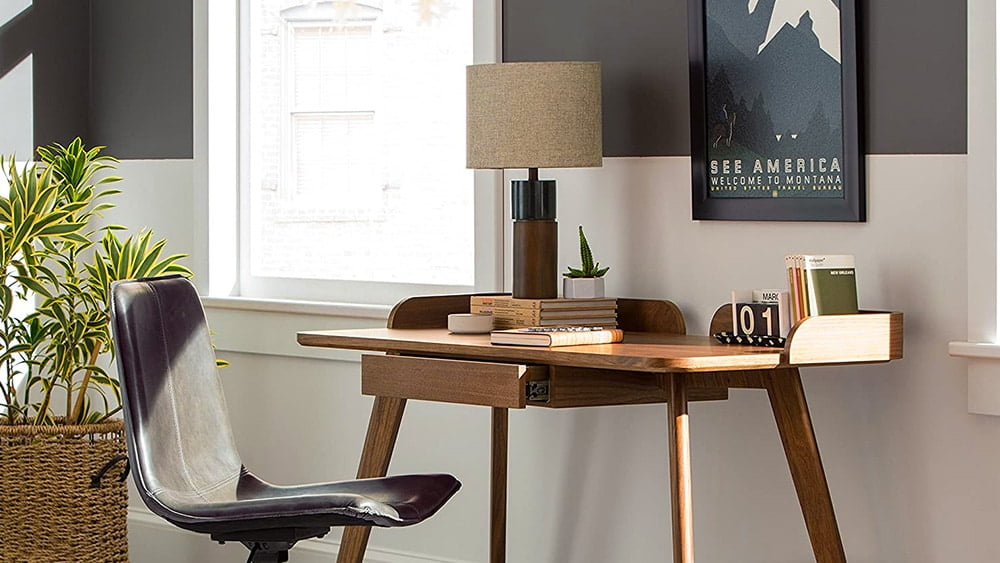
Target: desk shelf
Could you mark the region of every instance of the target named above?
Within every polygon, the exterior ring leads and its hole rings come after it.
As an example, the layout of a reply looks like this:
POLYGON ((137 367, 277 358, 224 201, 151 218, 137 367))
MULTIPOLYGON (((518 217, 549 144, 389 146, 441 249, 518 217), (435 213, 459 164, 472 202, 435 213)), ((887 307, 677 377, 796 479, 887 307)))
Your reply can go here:
POLYGON ((829 315, 809 317, 799 322, 790 332, 783 354, 790 365, 805 365, 882 362, 903 358, 903 314, 899 312, 863 311, 855 315, 829 315))
MULTIPOLYGON (((782 363, 791 366, 807 366, 858 363, 886 362, 903 358, 903 312, 864 310, 855 315, 826 315, 807 317, 796 324, 789 332, 785 346, 781 351, 782 363)), ((732 304, 725 304, 718 309, 712 319, 711 333, 731 330, 732 304)))

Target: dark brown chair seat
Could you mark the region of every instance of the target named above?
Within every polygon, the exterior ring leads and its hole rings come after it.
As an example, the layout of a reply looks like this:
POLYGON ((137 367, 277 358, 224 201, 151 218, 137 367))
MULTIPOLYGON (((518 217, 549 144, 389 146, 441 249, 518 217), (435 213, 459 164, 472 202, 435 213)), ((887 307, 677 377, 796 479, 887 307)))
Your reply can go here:
POLYGON ((408 475, 372 479, 290 486, 272 485, 254 475, 242 463, 232 435, 204 312, 194 286, 182 276, 124 281, 113 284, 112 323, 120 377, 130 463, 139 495, 150 510, 178 527, 208 534, 217 541, 239 541, 251 549, 250 561, 287 561, 287 551, 299 540, 325 535, 332 526, 352 525, 394 527, 415 524, 433 515, 461 486, 450 474, 408 475))

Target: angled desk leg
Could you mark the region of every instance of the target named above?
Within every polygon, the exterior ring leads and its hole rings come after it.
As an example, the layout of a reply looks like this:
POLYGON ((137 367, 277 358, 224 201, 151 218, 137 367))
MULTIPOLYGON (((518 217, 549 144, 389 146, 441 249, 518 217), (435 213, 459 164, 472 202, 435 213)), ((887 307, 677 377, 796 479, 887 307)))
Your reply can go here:
MULTIPOLYGON (((389 464, 397 437, 406 402, 406 399, 377 396, 375 397, 357 476, 358 479, 384 477, 387 473, 389 464)), ((347 526, 344 531, 340 545, 337 563, 362 563, 371 530, 371 526, 347 526)))
POLYGON ((817 563, 845 563, 846 559, 831 499, 798 369, 792 368, 773 371, 767 379, 767 390, 775 419, 796 490, 815 558, 817 563))
POLYGON ((667 374, 670 394, 668 408, 668 422, 673 540, 673 563, 694 563, 693 519, 691 487, 690 445, 687 384, 685 375, 680 373, 667 374))
POLYGON ((490 553, 490 563, 501 563, 505 562, 507 497, 508 441, 508 408, 492 407, 491 466, 490 553))

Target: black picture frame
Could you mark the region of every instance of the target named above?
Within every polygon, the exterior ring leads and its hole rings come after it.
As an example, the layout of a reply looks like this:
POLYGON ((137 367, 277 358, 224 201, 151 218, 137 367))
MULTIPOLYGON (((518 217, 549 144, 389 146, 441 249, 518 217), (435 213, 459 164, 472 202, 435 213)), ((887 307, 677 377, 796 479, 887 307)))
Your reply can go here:
MULTIPOLYGON (((719 133, 719 121, 723 120, 723 133, 728 128, 728 150, 735 154, 739 139, 733 141, 734 123, 740 117, 723 106, 717 120, 709 117, 721 110, 717 107, 709 107, 709 90, 712 89, 714 106, 725 97, 718 94, 720 82, 727 82, 716 73, 716 77, 709 76, 709 68, 726 70, 731 67, 743 80, 743 84, 754 84, 754 72, 776 69, 777 55, 764 60, 764 52, 773 43, 778 51, 778 41, 772 37, 754 54, 746 49, 747 41, 756 40, 759 24, 750 27, 750 32, 727 21, 736 36, 743 39, 743 51, 726 51, 730 47, 738 49, 726 33, 724 44, 714 38, 724 36, 717 31, 722 28, 714 18, 710 23, 706 14, 733 13, 725 11, 740 5, 747 12, 748 0, 688 0, 690 79, 692 182, 692 219, 699 220, 814 221, 863 222, 867 219, 863 139, 860 115, 861 84, 858 74, 858 52, 856 34, 858 19, 856 0, 827 0, 839 8, 840 48, 840 106, 841 112, 838 135, 836 119, 829 119, 830 135, 823 137, 823 147, 840 147, 839 177, 842 194, 835 196, 821 191, 837 192, 835 182, 819 185, 814 182, 795 186, 793 179, 806 177, 801 175, 764 175, 764 184, 757 187, 720 187, 716 182, 725 181, 761 182, 758 175, 726 176, 721 174, 720 160, 715 157, 714 168, 712 150, 717 157, 719 138, 711 139, 719 133), (707 43, 710 26, 713 39, 712 53, 740 52, 740 56, 720 57, 727 62, 710 61, 707 43), (805 194, 811 193, 822 193, 815 198, 805 194), (742 57, 747 57, 745 65, 740 65, 742 57), (779 178, 773 185, 768 179, 779 178)), ((763 9, 772 15, 776 1, 804 3, 800 0, 758 0, 755 10, 763 9)), ((785 142, 775 153, 787 155, 810 142, 785 142)), ((801 133, 794 135, 774 134, 775 142, 768 140, 757 145, 781 145, 781 139, 798 139, 801 133)), ((804 16, 791 31, 804 30, 813 35, 812 19, 806 20, 804 16)), ((820 77, 830 80, 836 79, 828 63, 804 68, 820 68, 828 71, 820 77)), ((773 84, 774 73, 756 79, 758 84, 773 84)), ((748 160, 746 170, 753 170, 761 164, 761 158, 748 160)), ((743 150, 743 154, 764 155, 768 164, 774 164, 768 153, 743 150)), ((812 168, 824 168, 817 163, 826 157, 818 156, 807 161, 812 168)), ((762 120, 757 105, 747 117, 759 117, 753 122, 758 125, 762 120)), ((759 101, 755 97, 752 102, 740 97, 739 107, 746 108, 759 101)), ((779 156, 776 169, 784 169, 787 156, 779 156)), ((830 180, 834 175, 822 174, 807 177, 830 180)), ((813 118, 818 114, 823 115, 823 105, 817 105, 813 118)), ((797 166, 800 156, 794 156, 793 169, 802 169, 797 166)), ((736 18, 746 16, 749 21, 754 15, 739 13, 736 18)), ((807 102, 796 101, 792 105, 805 106, 807 102)), ((791 106, 778 104, 774 111, 791 106)), ((808 49, 798 49, 796 53, 812 52, 808 49)), ((832 29, 828 17, 826 30, 832 29)), ((754 131, 768 131, 765 126, 754 131)), ((774 93, 775 99, 785 94, 774 93)), ((831 157, 825 168, 830 169, 831 157)), ((828 52, 823 52, 834 61, 828 52)))

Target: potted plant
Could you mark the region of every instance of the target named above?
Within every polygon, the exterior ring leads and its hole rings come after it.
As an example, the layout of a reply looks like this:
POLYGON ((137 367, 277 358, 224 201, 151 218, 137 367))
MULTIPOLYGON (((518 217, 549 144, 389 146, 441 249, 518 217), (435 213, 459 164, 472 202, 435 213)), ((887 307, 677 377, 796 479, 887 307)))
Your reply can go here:
POLYGON ((190 272, 177 262, 183 255, 161 256, 166 240, 155 241, 149 230, 120 239, 121 225, 96 226, 93 219, 114 205, 107 200, 120 191, 107 186, 120 178, 105 175, 118 161, 101 153, 103 147, 86 148, 78 138, 66 146, 57 144, 38 148, 39 163, 19 168, 12 159, 0 159, 0 167, 7 177, 10 193, 0 201, 0 352, 0 560, 127 561, 126 523, 127 497, 123 472, 120 479, 92 479, 124 458, 125 446, 122 420, 113 417, 121 410, 119 382, 105 369, 114 353, 108 325, 110 285, 113 280, 190 272))
POLYGON ((581 261, 581 268, 568 267, 568 272, 563 274, 563 298, 597 298, 605 296, 604 280, 603 276, 608 272, 609 267, 601 268, 599 263, 595 262, 582 226, 578 226, 581 261))

